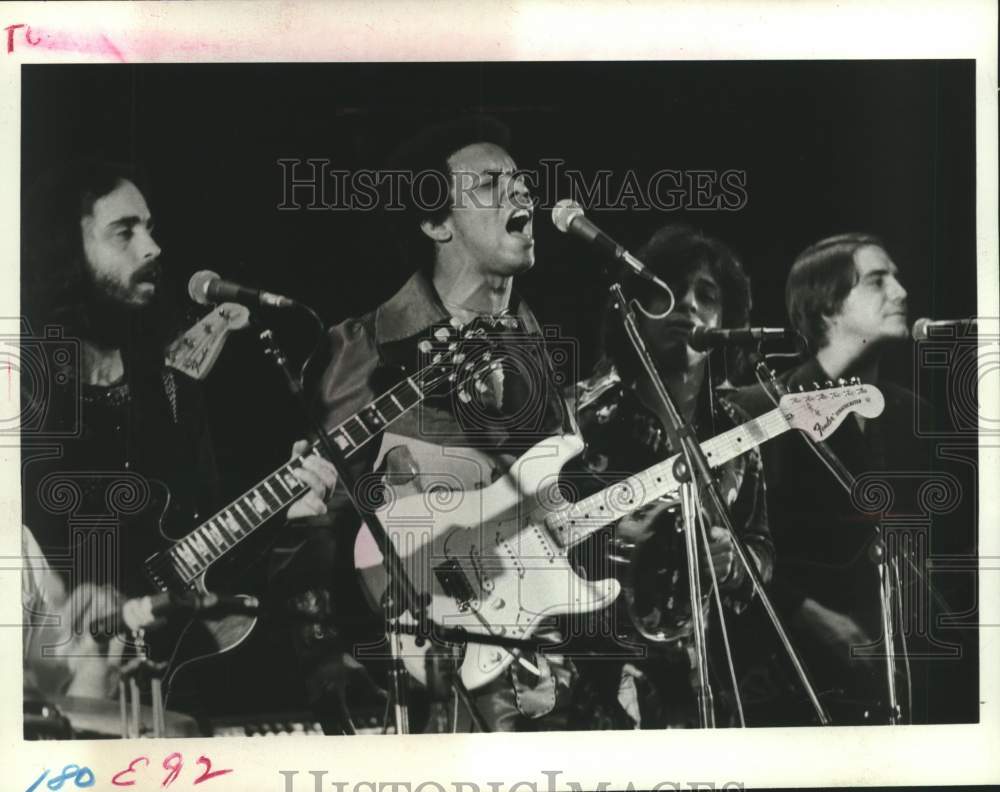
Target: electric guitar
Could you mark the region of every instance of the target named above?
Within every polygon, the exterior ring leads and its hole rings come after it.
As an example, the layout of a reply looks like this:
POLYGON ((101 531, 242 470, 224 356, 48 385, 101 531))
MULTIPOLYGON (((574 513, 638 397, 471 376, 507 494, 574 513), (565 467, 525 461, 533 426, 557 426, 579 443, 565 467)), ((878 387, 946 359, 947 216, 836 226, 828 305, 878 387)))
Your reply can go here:
MULTIPOLYGON (((218 562, 229 555, 270 520, 304 495, 308 488, 294 474, 310 455, 321 454, 318 442, 304 454, 293 458, 189 533, 178 538, 169 536, 163 524, 170 498, 159 515, 160 534, 170 545, 148 557, 143 566, 147 577, 160 590, 182 596, 194 592, 205 596, 211 590, 206 578, 218 562)), ((327 433, 348 459, 428 396, 456 392, 460 398, 469 386, 478 387, 481 379, 501 363, 492 353, 494 346, 487 320, 475 320, 462 328, 454 322, 437 327, 429 339, 419 342, 418 350, 426 364, 327 433)), ((250 608, 253 598, 238 594, 234 599, 245 603, 247 613, 231 613, 219 618, 204 618, 189 622, 178 637, 166 640, 173 653, 167 683, 188 663, 231 650, 244 641, 257 621, 250 608)))
MULTIPOLYGON (((483 489, 468 489, 441 509, 436 505, 447 501, 432 487, 421 493, 392 498, 377 512, 400 553, 409 576, 419 592, 429 596, 428 614, 433 623, 481 634, 528 639, 544 619, 557 615, 592 612, 610 605, 621 591, 617 579, 586 581, 569 565, 568 551, 596 531, 653 502, 675 493, 680 486, 673 474, 676 455, 576 503, 566 502, 558 486, 561 468, 584 449, 583 438, 573 434, 544 439, 517 460, 505 475, 483 489)), ((884 397, 876 387, 860 384, 784 395, 776 409, 700 444, 710 465, 716 467, 789 430, 797 429, 822 442, 853 412, 872 419, 884 410, 884 397)), ((471 691, 497 678, 515 658, 508 650, 486 644, 468 643, 460 671, 461 680, 471 691)), ((356 565, 372 602, 382 602, 387 581, 373 540, 362 530, 355 545, 356 565)), ((423 682, 425 645, 418 648, 413 638, 403 634, 403 659, 409 673, 423 682)), ((441 462, 458 465, 466 449, 442 449, 441 462)), ((456 477, 445 471, 442 482, 456 477)), ((472 459, 466 463, 475 469, 479 463, 472 459)))

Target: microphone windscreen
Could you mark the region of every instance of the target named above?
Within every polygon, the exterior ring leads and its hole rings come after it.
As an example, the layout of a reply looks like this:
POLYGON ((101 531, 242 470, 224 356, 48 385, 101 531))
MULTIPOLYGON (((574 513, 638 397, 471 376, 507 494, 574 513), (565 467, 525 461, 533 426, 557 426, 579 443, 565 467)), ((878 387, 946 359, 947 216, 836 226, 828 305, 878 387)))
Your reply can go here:
POLYGON ((573 220, 584 214, 582 207, 577 203, 570 199, 562 199, 555 204, 552 213, 552 221, 556 228, 563 233, 567 233, 573 220))
POLYGON ((714 348, 717 342, 718 335, 710 332, 708 328, 699 326, 693 328, 687 341, 688 346, 695 351, 706 352, 714 348))
POLYGON ((191 299, 196 303, 203 305, 207 305, 211 303, 208 297, 207 292, 208 285, 215 280, 219 280, 220 276, 215 272, 208 270, 202 270, 192 275, 189 281, 188 288, 188 293, 191 299))
POLYGON ((931 321, 929 318, 920 318, 915 321, 912 327, 911 336, 914 341, 919 341, 927 339, 927 328, 931 321))

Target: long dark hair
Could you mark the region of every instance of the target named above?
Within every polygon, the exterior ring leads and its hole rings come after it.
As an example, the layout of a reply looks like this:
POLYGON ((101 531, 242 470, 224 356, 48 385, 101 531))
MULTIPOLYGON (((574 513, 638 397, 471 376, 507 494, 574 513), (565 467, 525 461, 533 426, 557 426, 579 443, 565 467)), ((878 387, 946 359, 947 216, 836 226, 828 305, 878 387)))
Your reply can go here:
MULTIPOLYGON (((722 297, 722 326, 726 328, 747 326, 752 305, 749 279, 736 255, 724 242, 686 225, 672 224, 660 228, 636 255, 652 272, 671 285, 684 283, 690 274, 702 267, 706 267, 719 284, 722 297)), ((609 300, 603 315, 601 339, 602 352, 600 365, 614 364, 625 382, 633 382, 640 369, 631 345, 624 333, 618 313, 609 300)), ((730 354, 727 359, 722 353, 713 353, 714 363, 711 367, 713 378, 727 378, 736 383, 745 371, 745 362, 741 356, 730 354)), ((653 287, 644 281, 629 277, 622 284, 625 297, 645 303, 653 287)))
POLYGON ((161 362, 163 346, 177 328, 167 301, 159 297, 147 310, 129 311, 113 304, 96 288, 85 260, 81 220, 93 213, 95 203, 126 182, 132 182, 146 195, 141 176, 134 166, 91 160, 82 160, 63 164, 50 170, 25 192, 21 218, 21 284, 22 312, 34 333, 41 333, 44 326, 60 326, 65 336, 100 342, 116 342, 130 359, 161 362))

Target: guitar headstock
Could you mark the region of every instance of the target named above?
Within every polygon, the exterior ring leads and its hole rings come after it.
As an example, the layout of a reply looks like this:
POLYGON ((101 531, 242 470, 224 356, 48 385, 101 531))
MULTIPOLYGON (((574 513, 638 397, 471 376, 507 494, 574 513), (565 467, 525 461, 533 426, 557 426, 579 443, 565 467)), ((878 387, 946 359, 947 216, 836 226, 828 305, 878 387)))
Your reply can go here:
POLYGON ((249 323, 249 310, 244 306, 234 303, 224 303, 217 306, 170 344, 165 352, 165 364, 196 379, 204 379, 215 364, 228 333, 246 327, 249 323))
POLYGON ((468 400, 467 385, 478 383, 490 371, 500 367, 500 361, 497 356, 498 340, 494 319, 478 318, 464 325, 454 318, 447 323, 434 328, 429 337, 418 342, 417 347, 422 359, 420 372, 417 377, 421 389, 427 390, 446 380, 463 400, 468 400))
POLYGON ((837 429, 848 415, 857 413, 867 419, 879 417, 885 407, 884 397, 877 387, 856 381, 848 382, 840 379, 838 386, 829 381, 825 387, 815 383, 815 389, 792 391, 781 397, 780 406, 782 413, 791 426, 809 434, 814 441, 823 441, 837 429))

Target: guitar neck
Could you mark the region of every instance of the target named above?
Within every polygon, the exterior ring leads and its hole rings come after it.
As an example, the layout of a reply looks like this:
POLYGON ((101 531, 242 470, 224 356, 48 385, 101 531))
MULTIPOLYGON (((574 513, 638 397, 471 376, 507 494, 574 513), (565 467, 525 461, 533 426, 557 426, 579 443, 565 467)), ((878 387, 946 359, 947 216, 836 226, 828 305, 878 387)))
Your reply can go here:
POLYGON ((350 456, 424 398, 424 392, 430 385, 425 382, 422 390, 411 376, 402 381, 342 423, 328 431, 328 435, 337 445, 346 458, 350 456))
MULTIPOLYGON (((309 489, 293 474, 304 465, 305 457, 320 451, 315 443, 309 453, 294 458, 192 531, 162 554, 151 559, 150 570, 155 578, 159 567, 165 560, 184 584, 189 584, 206 572, 208 568, 269 520, 303 495, 309 489)), ((376 435, 421 401, 425 390, 443 379, 443 375, 424 380, 422 389, 412 377, 405 379, 357 413, 327 433, 345 455, 349 458, 376 435)))
MULTIPOLYGON (((607 525, 678 489, 680 485, 673 474, 674 466, 680 455, 678 454, 561 510, 552 514, 547 521, 565 548, 571 547, 607 525)), ((731 460, 792 428, 780 409, 776 408, 757 418, 705 441, 700 445, 710 466, 714 468, 731 460)))

